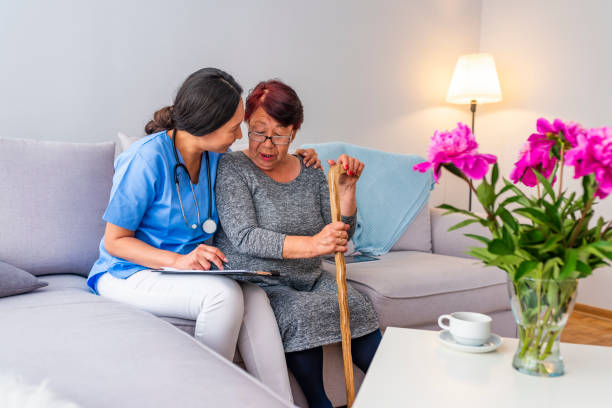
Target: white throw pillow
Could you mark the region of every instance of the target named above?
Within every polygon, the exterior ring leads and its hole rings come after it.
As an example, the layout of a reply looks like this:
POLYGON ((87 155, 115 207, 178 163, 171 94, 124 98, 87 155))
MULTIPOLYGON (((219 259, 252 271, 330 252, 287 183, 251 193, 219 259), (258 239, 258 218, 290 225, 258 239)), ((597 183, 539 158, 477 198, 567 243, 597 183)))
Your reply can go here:
POLYGON ((119 140, 119 147, 120 151, 117 153, 120 153, 128 149, 132 143, 133 143, 141 138, 141 136, 135 137, 131 137, 127 135, 120 131, 118 131, 117 136, 119 140))

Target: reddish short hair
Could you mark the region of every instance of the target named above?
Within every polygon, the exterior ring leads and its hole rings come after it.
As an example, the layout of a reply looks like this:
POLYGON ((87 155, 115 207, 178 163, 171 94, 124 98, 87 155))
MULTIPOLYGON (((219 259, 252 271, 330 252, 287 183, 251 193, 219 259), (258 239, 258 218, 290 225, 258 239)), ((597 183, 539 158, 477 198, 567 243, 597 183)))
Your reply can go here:
POLYGON ((293 125, 294 130, 298 131, 303 121, 303 106, 296 92, 289 86, 278 80, 261 81, 248 95, 246 100, 245 115, 245 121, 248 121, 253 113, 257 108, 262 107, 264 111, 283 126, 288 126, 293 125))

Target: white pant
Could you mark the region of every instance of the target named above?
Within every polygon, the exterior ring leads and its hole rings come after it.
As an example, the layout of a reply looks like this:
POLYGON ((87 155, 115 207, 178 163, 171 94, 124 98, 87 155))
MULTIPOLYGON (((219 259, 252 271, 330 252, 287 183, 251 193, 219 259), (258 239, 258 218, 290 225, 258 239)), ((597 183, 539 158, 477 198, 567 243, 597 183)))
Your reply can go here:
POLYGON ((277 323, 265 292, 254 284, 240 283, 225 277, 199 274, 187 275, 175 275, 145 270, 138 272, 126 279, 115 278, 108 273, 103 274, 97 283, 97 289, 101 296, 120 302, 132 305, 161 317, 172 317, 195 320, 195 338, 231 361, 237 344, 248 372, 281 396, 292 402, 292 397, 282 343, 277 323))

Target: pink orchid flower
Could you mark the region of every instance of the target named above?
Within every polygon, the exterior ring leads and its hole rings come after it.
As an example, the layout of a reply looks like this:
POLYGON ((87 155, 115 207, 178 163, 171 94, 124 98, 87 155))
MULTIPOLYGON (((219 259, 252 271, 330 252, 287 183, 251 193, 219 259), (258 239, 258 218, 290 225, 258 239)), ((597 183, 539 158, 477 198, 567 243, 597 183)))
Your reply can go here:
POLYGON ((537 121, 537 132, 544 136, 548 136, 548 133, 557 134, 562 133, 564 137, 572 146, 576 146, 578 135, 585 133, 585 129, 579 124, 571 121, 566 123, 559 119, 555 119, 552 124, 544 118, 539 118, 537 121))
POLYGON ((608 127, 601 128, 595 128, 578 135, 576 146, 565 154, 565 161, 567 165, 574 166, 574 178, 579 178, 594 173, 598 186, 594 196, 603 199, 612 193, 612 128, 608 127))
MULTIPOLYGON (((536 133, 530 136, 528 140, 523 146, 520 153, 519 158, 514 167, 510 175, 510 179, 516 184, 520 181, 527 186, 532 187, 536 186, 538 182, 534 169, 541 173, 544 177, 548 178, 553 171, 557 160, 550 155, 550 149, 555 145, 555 140, 549 139, 544 135, 536 133)), ((540 125, 537 129, 540 130, 540 125)))
POLYGON ((496 162, 496 156, 488 154, 478 154, 477 149, 478 145, 469 127, 462 123, 458 123, 458 127, 450 131, 446 131, 442 132, 436 131, 432 137, 432 142, 428 151, 428 161, 414 165, 414 171, 426 172, 429 168, 433 168, 434 182, 438 182, 440 176, 442 165, 452 163, 458 168, 468 177, 474 179, 482 179, 487 173, 490 165, 496 162))

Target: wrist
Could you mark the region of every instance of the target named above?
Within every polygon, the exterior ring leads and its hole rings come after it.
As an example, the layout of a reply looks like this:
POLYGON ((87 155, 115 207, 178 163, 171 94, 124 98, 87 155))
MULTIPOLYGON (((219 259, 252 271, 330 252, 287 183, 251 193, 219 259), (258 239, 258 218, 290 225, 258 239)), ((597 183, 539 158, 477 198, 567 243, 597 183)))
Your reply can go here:
POLYGON ((338 186, 338 190, 340 194, 350 194, 354 195, 356 192, 356 184, 352 183, 350 184, 340 185, 338 186))
POLYGON ((310 237, 306 237, 307 241, 307 246, 306 244, 307 252, 307 257, 310 258, 316 257, 322 254, 318 253, 315 239, 314 235, 310 237))
POLYGON ((164 267, 175 267, 180 259, 181 255, 177 253, 168 251, 168 255, 165 260, 165 265, 161 265, 164 267))

